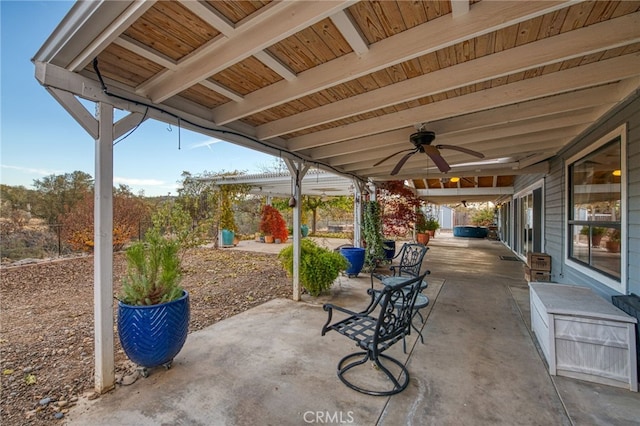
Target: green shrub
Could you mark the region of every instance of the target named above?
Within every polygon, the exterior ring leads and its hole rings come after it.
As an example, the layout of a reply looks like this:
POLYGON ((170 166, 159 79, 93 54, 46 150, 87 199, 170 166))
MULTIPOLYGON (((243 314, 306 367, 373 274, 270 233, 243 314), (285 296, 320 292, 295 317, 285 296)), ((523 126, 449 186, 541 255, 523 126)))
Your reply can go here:
MULTIPOLYGON (((341 271, 346 270, 350 265, 346 258, 339 253, 334 252, 319 246, 311 240, 304 238, 301 242, 300 271, 300 281, 303 287, 314 297, 329 289, 341 271)), ((279 252, 279 259, 287 272, 291 275, 293 274, 293 245, 290 245, 279 252)))
POLYGON ((119 299, 124 303, 130 305, 156 305, 178 299, 183 295, 183 289, 179 284, 181 278, 180 271, 179 243, 175 240, 162 237, 156 232, 150 231, 146 236, 144 241, 140 241, 133 244, 126 250, 127 274, 123 281, 122 289, 119 299))

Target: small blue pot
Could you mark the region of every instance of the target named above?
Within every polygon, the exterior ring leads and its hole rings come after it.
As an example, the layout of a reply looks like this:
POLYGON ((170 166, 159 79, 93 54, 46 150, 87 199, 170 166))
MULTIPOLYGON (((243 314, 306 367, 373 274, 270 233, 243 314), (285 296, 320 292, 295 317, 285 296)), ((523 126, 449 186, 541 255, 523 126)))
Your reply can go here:
POLYGON ((365 249, 361 248, 351 247, 345 247, 340 249, 340 253, 348 260, 351 266, 344 272, 350 277, 353 276, 357 276, 361 271, 364 264, 365 256, 365 249))
POLYGON ((183 297, 165 304, 146 306, 134 306, 125 304, 121 302, 118 303, 118 319, 117 323, 120 342, 127 356, 135 363, 143 367, 148 368, 170 364, 173 359, 183 347, 187 337, 190 313, 188 292, 184 291, 183 297))
POLYGON ((234 232, 229 230, 224 229, 221 231, 222 237, 222 244, 225 246, 231 246, 233 245, 234 237, 235 236, 234 232))

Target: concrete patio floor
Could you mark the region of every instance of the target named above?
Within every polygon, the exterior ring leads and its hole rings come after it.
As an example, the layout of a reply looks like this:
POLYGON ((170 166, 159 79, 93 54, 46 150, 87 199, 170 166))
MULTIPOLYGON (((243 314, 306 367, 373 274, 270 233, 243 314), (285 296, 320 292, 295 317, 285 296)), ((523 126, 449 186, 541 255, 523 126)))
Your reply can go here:
MULTIPOLYGON (((292 425, 317 424, 394 425, 621 425, 640 424, 640 394, 623 389, 549 375, 530 332, 528 285, 523 279, 522 262, 501 260, 499 256, 512 254, 500 242, 457 238, 442 233, 430 242, 424 266, 431 271, 425 292, 432 302, 423 313, 428 317, 422 331, 426 343, 421 344, 414 332, 407 341, 408 354, 403 354, 401 343, 386 352, 406 363, 412 378, 405 392, 389 397, 365 396, 344 386, 336 376, 336 365, 343 356, 356 350, 352 342, 336 333, 319 336, 327 315, 320 306, 327 301, 356 309, 366 306, 369 277, 366 273, 351 279, 340 277, 330 295, 302 301, 275 300, 191 334, 170 370, 154 369, 147 379, 139 379, 132 386, 120 387, 94 401, 83 401, 68 414, 67 423, 75 425, 148 425, 171 424, 216 425, 292 425)), ((379 372, 365 365, 358 374, 373 382, 379 380, 379 372)), ((276 250, 274 245, 242 243, 235 249, 276 250)))

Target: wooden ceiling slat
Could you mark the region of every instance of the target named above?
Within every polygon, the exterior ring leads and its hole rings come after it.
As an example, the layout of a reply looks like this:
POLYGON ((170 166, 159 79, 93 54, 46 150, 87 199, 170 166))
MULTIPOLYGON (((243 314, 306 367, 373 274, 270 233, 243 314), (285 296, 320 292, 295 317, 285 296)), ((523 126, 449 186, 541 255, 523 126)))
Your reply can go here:
POLYGON ((511 25, 511 26, 504 28, 500 30, 496 31, 495 44, 495 48, 494 52, 499 52, 510 49, 516 46, 516 42, 518 33, 518 25, 511 25))
POLYGON ((378 15, 383 26, 387 37, 397 34, 406 30, 408 28, 405 24, 401 13, 396 2, 392 1, 373 2, 374 8, 378 9, 378 15))
POLYGON ((243 1, 231 1, 207 0, 207 3, 230 21, 235 24, 248 17, 263 7, 271 2, 271 0, 259 1, 261 0, 243 1))
POLYGON ((220 33, 183 6, 176 2, 161 1, 156 3, 141 17, 123 33, 142 44, 167 56, 176 61, 195 51, 199 47, 220 34, 220 33))
POLYGON ((538 40, 538 35, 539 35, 543 19, 542 17, 536 17, 536 18, 529 20, 518 25, 518 30, 516 39, 515 46, 520 46, 538 40))
MULTIPOLYGON (((103 76, 125 84, 131 87, 135 87, 150 78, 157 73, 161 71, 163 67, 147 59, 117 45, 112 44, 103 51, 98 57, 98 61, 101 72, 103 76), (122 63, 127 63, 127 67, 121 67, 122 63)), ((86 68, 93 72, 92 64, 88 64, 86 68)))
POLYGON ((383 25, 380 20, 376 12, 373 8, 372 3, 368 2, 359 2, 349 8, 349 11, 354 20, 357 24, 362 34, 370 45, 386 38, 386 36, 383 25))
POLYGON ((399 1, 397 4, 400 13, 402 17, 404 23, 407 29, 412 28, 426 22, 428 20, 425 8, 424 7, 423 2, 417 1, 399 1))
POLYGON ((424 2, 426 10, 428 20, 432 20, 445 15, 451 13, 451 6, 450 1, 446 0, 442 1, 426 1, 424 2))
POLYGON ((203 105, 208 108, 213 108, 229 101, 229 99, 222 95, 199 84, 193 86, 179 94, 190 101, 203 105))
POLYGON ((567 14, 564 22, 561 28, 561 33, 577 29, 582 27, 588 19, 593 7, 594 2, 583 2, 572 6, 568 8, 567 14))
POLYGON ((565 8, 543 16, 539 37, 539 39, 554 36, 559 34, 562 26, 564 22, 565 17, 567 13, 567 9, 565 8))
POLYGON ((614 12, 610 17, 613 18, 626 15, 627 14, 635 12, 640 11, 640 1, 621 1, 617 2, 612 2, 618 4, 614 12))

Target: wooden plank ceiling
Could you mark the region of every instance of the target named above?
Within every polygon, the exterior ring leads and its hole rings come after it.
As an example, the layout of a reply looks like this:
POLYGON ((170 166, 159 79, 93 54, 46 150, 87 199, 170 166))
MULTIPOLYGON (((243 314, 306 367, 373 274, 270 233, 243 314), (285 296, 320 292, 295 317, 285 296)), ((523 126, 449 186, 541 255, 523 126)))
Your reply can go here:
MULTIPOLYGON (((514 175, 546 171, 546 162, 609 110, 640 87, 640 1, 374 1, 186 1, 106 2, 91 7, 79 2, 69 14, 69 21, 78 20, 75 32, 60 27, 34 59, 94 81, 98 79, 92 60, 97 57, 97 66, 110 92, 141 102, 131 109, 142 113, 141 103, 154 106, 155 118, 176 122, 176 118, 157 112, 164 109, 202 127, 203 133, 276 155, 301 158, 318 167, 373 180, 410 179, 423 196, 436 200, 439 189, 453 201, 460 199, 450 189, 474 189, 480 200, 501 198, 494 188, 511 187, 514 175), (418 127, 436 132, 435 144, 455 145, 484 153, 483 161, 457 150, 441 149, 442 154, 453 170, 443 175, 424 153, 413 155, 395 177, 389 175, 402 154, 374 167, 380 160, 396 152, 413 148, 408 138, 418 127), (53 54, 48 54, 57 37, 64 40, 53 54), (453 183, 451 176, 464 178, 453 183)), ((43 77, 42 84, 54 86, 53 78, 43 77)), ((74 94, 90 98, 85 90, 74 94)))

